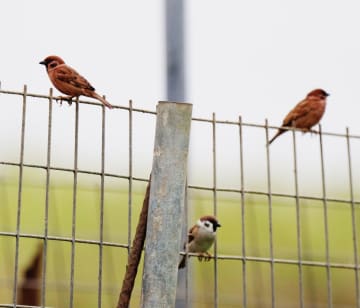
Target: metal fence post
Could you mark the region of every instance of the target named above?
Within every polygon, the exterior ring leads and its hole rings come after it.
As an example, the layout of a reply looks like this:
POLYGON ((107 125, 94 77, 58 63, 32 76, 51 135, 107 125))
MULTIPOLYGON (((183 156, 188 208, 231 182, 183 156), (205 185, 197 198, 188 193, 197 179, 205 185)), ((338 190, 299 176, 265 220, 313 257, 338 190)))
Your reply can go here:
POLYGON ((149 308, 174 307, 175 303, 178 265, 181 234, 181 223, 185 192, 186 175, 192 105, 181 103, 159 102, 157 109, 157 119, 150 193, 146 240, 141 304, 143 308, 149 308))

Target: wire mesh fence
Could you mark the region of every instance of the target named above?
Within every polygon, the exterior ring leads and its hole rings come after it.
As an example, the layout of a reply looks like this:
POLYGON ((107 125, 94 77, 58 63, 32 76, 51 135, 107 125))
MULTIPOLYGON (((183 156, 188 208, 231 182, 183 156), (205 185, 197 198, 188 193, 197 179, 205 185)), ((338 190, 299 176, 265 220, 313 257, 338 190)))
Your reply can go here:
MULTIPOLYGON (((186 224, 191 226, 200 215, 215 214, 223 226, 218 233, 211 263, 200 263, 191 256, 180 298, 184 296, 184 307, 360 307, 359 225, 360 215, 360 136, 351 133, 348 127, 344 133, 325 132, 320 125, 317 134, 303 137, 295 130, 290 131, 270 147, 265 146, 271 135, 278 127, 269 125, 267 120, 261 124, 247 123, 240 117, 235 121, 218 120, 215 114, 210 118, 192 118, 192 125, 187 192, 186 224)), ((80 100, 69 108, 56 106, 52 89, 47 96, 29 93, 26 85, 22 91, 0 90, 1 120, 1 193, 0 242, 1 270, 0 307, 102 307, 115 306, 117 299, 140 206, 151 165, 156 112, 135 108, 131 100, 127 106, 115 106, 114 110, 108 111, 98 103, 80 100), (26 270, 40 246, 42 254, 40 282, 32 288, 39 290, 39 303, 34 305, 19 302, 26 270)), ((140 299, 140 277, 131 303, 138 307, 140 299)))

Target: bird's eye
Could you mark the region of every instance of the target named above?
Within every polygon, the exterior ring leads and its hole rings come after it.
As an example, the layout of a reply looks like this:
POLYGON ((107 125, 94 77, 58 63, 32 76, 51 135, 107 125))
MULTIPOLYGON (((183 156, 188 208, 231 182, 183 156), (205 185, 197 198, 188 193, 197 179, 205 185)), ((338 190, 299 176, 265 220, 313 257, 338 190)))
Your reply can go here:
POLYGON ((52 64, 51 62, 49 66, 52 68, 56 67, 57 65, 57 63, 53 62, 52 64))
POLYGON ((209 227, 211 225, 207 222, 206 222, 203 224, 207 227, 209 227))

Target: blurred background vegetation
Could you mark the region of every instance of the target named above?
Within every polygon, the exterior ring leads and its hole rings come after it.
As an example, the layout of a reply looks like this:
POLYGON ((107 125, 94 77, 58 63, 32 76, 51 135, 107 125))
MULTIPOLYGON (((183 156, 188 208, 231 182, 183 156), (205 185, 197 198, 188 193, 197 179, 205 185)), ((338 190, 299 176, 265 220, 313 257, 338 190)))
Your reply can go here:
MULTIPOLYGON (((48 241, 46 288, 46 306, 65 307, 69 306, 71 242, 48 241)), ((104 241, 127 244, 128 228, 128 201, 127 180, 106 178, 104 221, 104 241)), ((76 243, 75 255, 74 307, 95 307, 97 302, 97 284, 99 264, 99 245, 76 243)), ((44 235, 45 181, 45 170, 24 168, 22 211, 20 233, 44 235)), ((71 175, 53 170, 50 180, 49 195, 49 235, 71 237, 73 189, 71 175)), ((223 227, 218 231, 218 255, 242 256, 242 234, 240 193, 218 193, 218 217, 223 227)), ((245 195, 245 235, 247 256, 270 257, 268 204, 267 197, 252 195, 245 195)), ((100 181, 96 176, 89 185, 88 175, 79 174, 78 179, 76 222, 76 238, 98 240, 100 227, 100 181)), ((275 258, 297 260, 297 246, 295 200, 290 198, 273 197, 273 237, 275 258)), ((330 261, 335 263, 354 264, 354 258, 350 204, 328 203, 330 261)), ((325 244, 323 202, 301 200, 302 258, 307 261, 325 261, 325 244)), ((103 290, 102 299, 104 307, 115 307, 127 262, 127 248, 103 247, 103 290)), ((242 307, 242 262, 238 260, 218 260, 219 307, 242 307)), ((246 261, 248 307, 271 307, 270 263, 246 261)), ((0 223, 1 231, 15 232, 18 189, 18 179, 15 167, 1 166, 2 171, 0 196, 1 208, 0 223)), ((190 277, 190 294, 193 307, 209 307, 213 302, 213 262, 201 263, 195 258, 191 258, 189 263, 190 277)), ((299 307, 298 266, 289 264, 275 264, 275 299, 277 307, 299 307)), ((325 267, 303 266, 304 299, 307 307, 327 307, 327 280, 325 267)), ((15 237, 0 236, 0 267, 1 277, 0 298, 3 303, 12 301, 15 246, 15 237)), ((355 270, 331 268, 331 278, 334 307, 355 307, 355 270)), ((212 193, 189 189, 189 224, 194 223, 197 217, 213 211, 212 193)), ((20 237, 19 263, 21 276, 33 257, 41 240, 20 237)), ((131 228, 134 232, 147 183, 134 181, 133 202, 131 228)), ((138 307, 141 291, 141 271, 139 272, 132 300, 133 307, 138 307)), ((356 219, 359 226, 359 210, 357 206, 356 219)))

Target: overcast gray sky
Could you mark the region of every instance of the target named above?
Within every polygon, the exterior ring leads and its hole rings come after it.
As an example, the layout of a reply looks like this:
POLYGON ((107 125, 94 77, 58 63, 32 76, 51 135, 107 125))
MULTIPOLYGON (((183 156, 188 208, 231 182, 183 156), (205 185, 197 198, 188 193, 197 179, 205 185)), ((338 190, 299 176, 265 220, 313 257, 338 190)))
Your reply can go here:
MULTIPOLYGON (((322 122, 324 131, 343 133, 348 125, 352 134, 360 135, 358 91, 360 70, 359 1, 289 1, 281 0, 233 1, 198 0, 186 2, 187 68, 187 101, 193 104, 193 116, 210 118, 214 111, 218 119, 237 121, 240 114, 244 122, 263 124, 266 117, 271 125, 279 125, 287 112, 311 90, 320 86, 330 93, 327 110, 322 122)), ((163 1, 48 1, 4 0, 0 12, 1 40, 0 75, 3 89, 17 91, 26 83, 30 93, 47 94, 51 85, 43 67, 37 64, 48 55, 57 54, 89 80, 100 94, 106 94, 108 100, 115 105, 125 105, 132 98, 135 107, 154 110, 157 102, 165 98, 164 21, 163 1)), ((237 128, 218 128, 218 184, 239 187, 239 152, 237 128)), ((127 115, 118 111, 107 111, 107 146, 108 168, 114 172, 127 173, 127 115), (125 123, 118 123, 122 116, 125 123)), ((266 189, 265 141, 263 130, 247 129, 245 133, 245 168, 248 188, 266 189)), ((81 110, 81 133, 80 156, 84 167, 93 166, 99 167, 100 108, 85 106, 81 110)), ((211 161, 205 157, 211 157, 210 128, 195 124, 192 131, 190 168, 201 184, 212 184, 211 161)), ((8 146, 0 150, 1 160, 10 160, 18 149, 20 103, 0 94, 1 124, 0 142, 8 146)), ((271 145, 272 177, 275 183, 281 183, 273 189, 280 191, 293 188, 291 134, 285 134, 271 145)), ((298 144, 301 186, 311 190, 310 178, 318 182, 315 192, 321 191, 318 137, 298 134, 298 144)), ((53 164, 60 165, 72 164, 72 150, 64 150, 72 135, 69 122, 73 117, 74 107, 54 106, 54 141, 53 164)), ((152 159, 153 121, 140 116, 135 120, 134 172, 139 176, 147 176, 152 159)), ((45 160, 46 122, 46 103, 28 111, 28 141, 27 146, 28 160, 41 163, 45 160)), ((345 140, 338 138, 325 138, 327 184, 333 188, 348 179, 345 140)), ((360 186, 360 142, 356 139, 352 144, 355 185, 360 186)))

